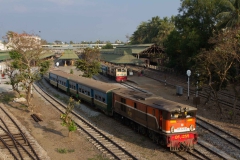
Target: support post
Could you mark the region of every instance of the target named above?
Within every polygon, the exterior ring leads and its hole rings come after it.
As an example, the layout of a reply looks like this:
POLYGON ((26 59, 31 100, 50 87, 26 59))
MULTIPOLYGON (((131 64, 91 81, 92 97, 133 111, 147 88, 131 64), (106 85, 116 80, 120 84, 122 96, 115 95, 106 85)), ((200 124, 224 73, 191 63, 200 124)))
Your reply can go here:
POLYGON ((191 74, 191 71, 189 70, 187 70, 188 82, 187 81, 188 85, 188 101, 189 99, 189 87, 190 81, 189 83, 189 78, 191 74))

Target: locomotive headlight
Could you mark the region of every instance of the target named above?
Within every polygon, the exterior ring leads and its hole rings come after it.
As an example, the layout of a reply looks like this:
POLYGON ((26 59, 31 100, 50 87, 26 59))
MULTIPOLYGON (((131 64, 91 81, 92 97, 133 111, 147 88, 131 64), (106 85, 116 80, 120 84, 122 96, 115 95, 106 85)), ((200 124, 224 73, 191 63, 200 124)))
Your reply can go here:
POLYGON ((174 131, 174 126, 171 126, 170 131, 172 134, 174 131))
POLYGON ((193 131, 194 128, 193 125, 190 125, 189 129, 191 130, 189 131, 193 131))

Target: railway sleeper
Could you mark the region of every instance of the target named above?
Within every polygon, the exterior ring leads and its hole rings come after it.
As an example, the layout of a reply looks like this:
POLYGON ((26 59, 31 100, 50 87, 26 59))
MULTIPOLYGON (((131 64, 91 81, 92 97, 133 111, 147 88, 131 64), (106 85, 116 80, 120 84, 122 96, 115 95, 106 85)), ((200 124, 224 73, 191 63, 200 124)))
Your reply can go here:
POLYGON ((113 144, 111 143, 107 143, 109 144, 105 144, 105 146, 110 147, 108 146, 113 146, 113 144))
MULTIPOLYGON (((12 139, 9 137, 7 138, 3 138, 3 139, 5 143, 9 143, 10 141, 10 143, 14 141, 20 143, 22 140, 24 145, 25 142, 25 139, 22 137, 16 137, 18 138, 14 137, 14 139, 12 139)), ((0 143, 1 145, 1 140, 0 143)))
MULTIPOLYGON (((22 135, 20 134, 10 134, 15 138, 22 137, 22 135)), ((4 139, 9 138, 9 135, 7 134, 3 135, 0 136, 0 137, 4 139)))
MULTIPOLYGON (((18 142, 21 144, 16 144, 17 147, 23 146, 27 146, 29 145, 24 142, 20 143, 22 142, 18 142)), ((7 146, 10 148, 15 148, 15 146, 13 142, 11 143, 7 143, 7 146)), ((1 143, 0 144, 1 149, 2 148, 6 148, 6 146, 1 143)))

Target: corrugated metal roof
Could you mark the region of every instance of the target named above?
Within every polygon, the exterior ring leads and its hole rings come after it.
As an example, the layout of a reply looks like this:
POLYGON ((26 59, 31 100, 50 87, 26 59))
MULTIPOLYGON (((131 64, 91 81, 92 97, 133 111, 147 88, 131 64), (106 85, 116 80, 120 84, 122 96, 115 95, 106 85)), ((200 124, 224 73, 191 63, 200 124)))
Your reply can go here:
POLYGON ((78 54, 73 53, 75 52, 71 50, 65 50, 62 55, 59 59, 78 59, 80 58, 76 55, 78 54))
POLYGON ((151 46, 155 44, 153 43, 149 44, 143 44, 129 45, 118 46, 115 48, 142 48, 140 47, 146 48, 151 46))
POLYGON ((40 55, 40 59, 42 59, 53 56, 56 54, 52 52, 47 52, 45 53, 44 53, 40 55))
POLYGON ((133 54, 137 54, 145 50, 147 48, 132 48, 132 52, 133 54))
POLYGON ((132 55, 131 54, 127 54, 126 52, 123 54, 108 54, 104 53, 106 54, 102 53, 101 56, 101 60, 106 61, 111 63, 122 64, 129 64, 144 63, 142 60, 138 59, 132 55))

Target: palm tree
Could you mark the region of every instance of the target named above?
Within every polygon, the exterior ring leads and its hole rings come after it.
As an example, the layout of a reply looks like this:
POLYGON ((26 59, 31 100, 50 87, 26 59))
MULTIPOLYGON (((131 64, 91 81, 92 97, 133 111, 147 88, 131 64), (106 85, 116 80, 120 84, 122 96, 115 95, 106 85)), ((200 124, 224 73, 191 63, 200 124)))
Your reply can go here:
POLYGON ((224 11, 218 14, 217 17, 217 19, 220 21, 217 23, 217 27, 221 29, 222 28, 231 28, 237 26, 240 22, 240 0, 221 0, 220 3, 222 6, 223 4, 223 9, 224 11))

